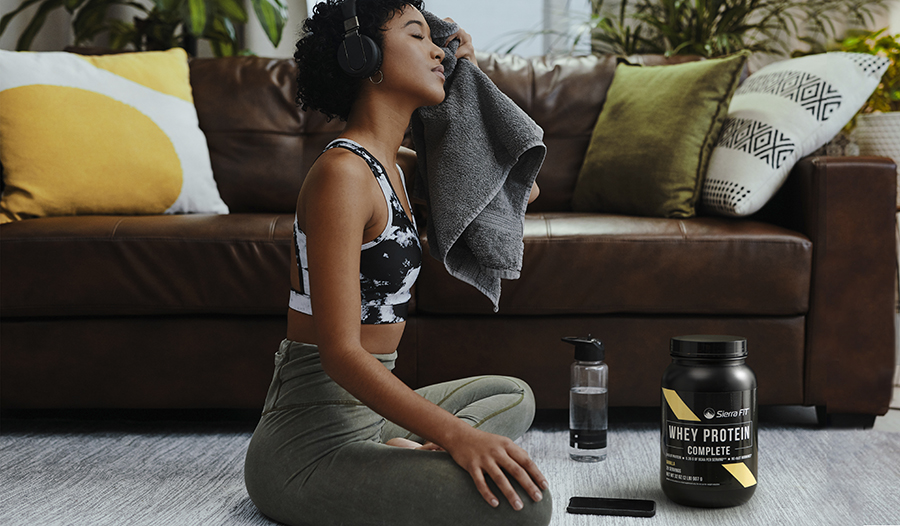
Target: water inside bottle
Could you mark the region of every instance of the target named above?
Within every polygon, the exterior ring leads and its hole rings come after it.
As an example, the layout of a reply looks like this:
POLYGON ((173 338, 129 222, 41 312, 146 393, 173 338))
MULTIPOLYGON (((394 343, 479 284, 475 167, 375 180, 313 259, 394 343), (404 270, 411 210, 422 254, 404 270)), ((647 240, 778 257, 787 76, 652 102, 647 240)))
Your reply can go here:
POLYGON ((570 457, 575 460, 589 462, 600 461, 606 459, 607 437, 607 407, 608 393, 605 387, 573 387, 570 392, 570 453, 570 457))

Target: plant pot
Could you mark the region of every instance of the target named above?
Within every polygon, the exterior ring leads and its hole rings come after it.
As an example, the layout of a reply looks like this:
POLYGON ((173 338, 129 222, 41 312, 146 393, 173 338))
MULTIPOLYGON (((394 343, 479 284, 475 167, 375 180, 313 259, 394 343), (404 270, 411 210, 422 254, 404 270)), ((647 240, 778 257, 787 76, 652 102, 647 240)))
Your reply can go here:
MULTIPOLYGON (((857 125, 853 132, 854 140, 859 148, 859 156, 881 156, 891 158, 900 166, 900 112, 890 112, 888 113, 880 113, 862 114, 857 116, 857 125)), ((900 210, 900 191, 898 191, 897 204, 897 209, 900 210)), ((898 190, 900 190, 900 177, 898 177, 898 190)))
POLYGON ((860 156, 858 145, 855 143, 851 134, 842 130, 830 141, 814 153, 814 155, 823 155, 840 157, 851 156, 860 156))

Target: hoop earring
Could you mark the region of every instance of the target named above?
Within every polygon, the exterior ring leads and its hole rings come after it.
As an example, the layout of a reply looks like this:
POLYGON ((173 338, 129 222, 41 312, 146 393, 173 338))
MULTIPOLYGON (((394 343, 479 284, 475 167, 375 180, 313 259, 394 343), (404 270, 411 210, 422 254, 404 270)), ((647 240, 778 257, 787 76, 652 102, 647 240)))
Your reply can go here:
POLYGON ((375 75, 368 77, 368 80, 373 84, 377 85, 382 83, 384 79, 384 75, 382 71, 379 69, 376 74, 380 74, 380 78, 377 82, 372 80, 375 75))

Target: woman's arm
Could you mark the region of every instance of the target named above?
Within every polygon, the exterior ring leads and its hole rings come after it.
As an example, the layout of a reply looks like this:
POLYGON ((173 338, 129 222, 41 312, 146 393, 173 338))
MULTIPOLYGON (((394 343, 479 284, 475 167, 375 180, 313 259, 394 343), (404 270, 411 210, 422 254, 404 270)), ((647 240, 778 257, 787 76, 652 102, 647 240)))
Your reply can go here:
POLYGON ((442 447, 471 475, 480 493, 493 507, 500 504, 485 483, 485 474, 492 479, 514 508, 520 509, 522 504, 502 470, 506 470, 536 500, 542 498, 538 487, 547 488, 547 482, 527 453, 507 438, 477 430, 414 392, 388 370, 361 345, 360 321, 359 250, 366 230, 375 227, 375 203, 383 203, 383 198, 371 184, 371 173, 364 161, 349 154, 334 156, 314 166, 300 200, 303 207, 307 240, 310 284, 319 350, 324 371, 336 382, 369 407, 389 420, 442 447))
POLYGON ((532 203, 539 196, 540 192, 540 190, 536 182, 534 182, 530 192, 530 195, 528 199, 528 204, 532 203))

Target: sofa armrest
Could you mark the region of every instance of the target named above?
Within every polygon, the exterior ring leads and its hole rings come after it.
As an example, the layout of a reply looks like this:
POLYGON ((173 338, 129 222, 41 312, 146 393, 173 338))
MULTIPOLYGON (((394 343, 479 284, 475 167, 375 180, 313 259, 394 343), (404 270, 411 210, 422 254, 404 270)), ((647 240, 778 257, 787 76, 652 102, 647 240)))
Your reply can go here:
POLYGON ((799 162, 789 180, 800 207, 795 210, 799 229, 813 241, 813 259, 810 308, 807 320, 805 390, 805 404, 823 406, 828 413, 876 415, 886 413, 891 399, 895 359, 894 302, 896 240, 894 236, 897 168, 891 159, 870 157, 808 157, 799 162))

